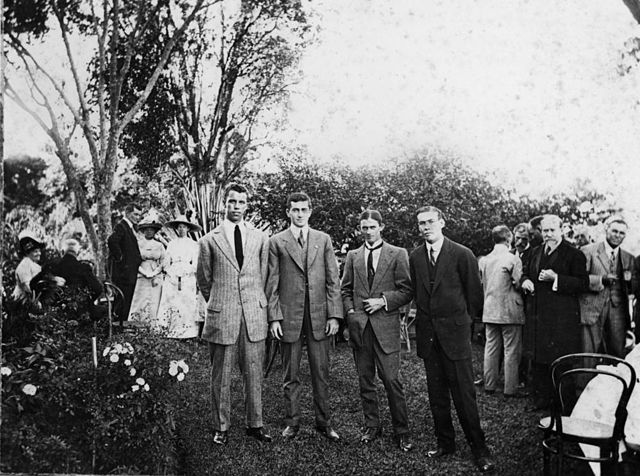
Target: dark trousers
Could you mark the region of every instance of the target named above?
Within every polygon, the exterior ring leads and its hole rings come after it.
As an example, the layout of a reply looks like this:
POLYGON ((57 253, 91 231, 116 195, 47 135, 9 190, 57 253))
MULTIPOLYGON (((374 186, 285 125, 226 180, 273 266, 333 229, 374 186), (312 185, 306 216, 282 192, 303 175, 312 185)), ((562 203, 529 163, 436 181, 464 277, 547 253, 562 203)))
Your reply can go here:
POLYGON ((311 375, 316 426, 321 427, 329 427, 330 414, 328 402, 329 356, 329 339, 315 340, 313 336, 311 321, 307 303, 303 323, 300 339, 292 343, 282 342, 282 353, 284 376, 283 386, 285 405, 285 426, 298 426, 301 414, 299 402, 301 390, 300 383, 300 364, 304 339, 306 338, 308 357, 311 375))
MULTIPOLYGON (((532 383, 534 395, 534 406, 545 409, 551 406, 555 392, 551 372, 551 364, 546 364, 533 362, 532 383)), ((589 379, 583 380, 578 377, 568 378, 563 380, 562 391, 563 402, 566 408, 572 409, 577 400, 577 391, 585 386, 589 379)))
POLYGON ((455 434, 451 414, 451 398, 454 404, 458 418, 474 456, 478 457, 488 453, 483 432, 481 428, 476 401, 471 358, 459 360, 450 360, 445 354, 437 338, 434 337, 433 346, 428 358, 424 359, 427 378, 429 400, 434 421, 434 429, 439 446, 448 451, 455 451, 455 434))
POLYGON ((114 282, 123 293, 124 300, 120 308, 118 313, 118 317, 120 322, 127 320, 129 315, 131 305, 133 296, 135 289, 136 283, 124 282, 114 282))
POLYGON ((380 427, 377 391, 375 381, 376 367, 379 376, 383 383, 387 394, 394 433, 398 435, 408 433, 408 412, 402 384, 399 378, 400 358, 400 351, 385 354, 377 339, 370 322, 368 322, 362 336, 362 346, 354 350, 354 357, 359 379, 360 390, 366 427, 380 427))

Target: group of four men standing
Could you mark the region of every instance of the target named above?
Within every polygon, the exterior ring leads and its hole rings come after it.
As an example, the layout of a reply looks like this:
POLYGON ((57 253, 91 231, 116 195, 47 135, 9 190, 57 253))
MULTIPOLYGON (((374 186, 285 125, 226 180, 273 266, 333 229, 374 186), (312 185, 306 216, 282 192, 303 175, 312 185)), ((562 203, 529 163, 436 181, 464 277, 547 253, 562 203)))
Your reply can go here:
POLYGON ((436 458, 455 452, 455 438, 450 409, 451 398, 479 469, 486 472, 494 467, 480 424, 475 396, 471 361, 470 330, 471 316, 479 314, 483 298, 477 262, 471 251, 443 236, 444 218, 436 207, 424 207, 417 211, 418 228, 425 240, 409 257, 406 251, 382 241, 384 224, 379 212, 367 209, 360 217, 360 228, 365 239, 365 245, 348 253, 341 285, 330 236, 307 226, 312 210, 309 196, 301 192, 288 196, 287 209, 290 227, 270 238, 243 220, 248 203, 247 189, 234 184, 226 192, 224 222, 201 239, 197 273, 198 285, 208 304, 202 337, 209 342, 212 365, 211 391, 213 411, 214 444, 227 444, 230 424, 230 385, 233 357, 237 352, 244 381, 247 434, 267 443, 272 439, 263 427, 261 402, 264 341, 268 332, 282 343, 285 416, 284 439, 295 438, 300 427, 300 363, 303 345, 306 341, 312 380, 316 429, 331 441, 341 439, 331 425, 328 401, 329 337, 336 334, 345 312, 359 380, 365 423, 361 441, 368 444, 382 433, 374 378, 377 370, 387 392, 396 444, 403 451, 410 451, 407 405, 399 376, 400 350, 399 308, 414 299, 417 305, 416 334, 418 356, 424 358, 437 447, 427 455, 436 458))

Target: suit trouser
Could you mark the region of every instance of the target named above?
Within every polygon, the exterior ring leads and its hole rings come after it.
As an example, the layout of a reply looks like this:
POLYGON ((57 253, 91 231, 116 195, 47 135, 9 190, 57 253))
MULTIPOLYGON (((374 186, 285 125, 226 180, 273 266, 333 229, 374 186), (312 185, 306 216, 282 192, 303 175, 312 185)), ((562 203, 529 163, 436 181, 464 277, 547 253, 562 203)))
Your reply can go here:
POLYGON ((133 295, 135 290, 136 282, 131 283, 127 282, 118 282, 114 281, 114 284, 122 291, 124 300, 121 309, 119 316, 119 321, 123 321, 128 320, 130 309, 132 302, 133 295))
POLYGON ((408 433, 408 412, 402 384, 399 377, 400 361, 400 351, 393 352, 386 354, 380 345, 371 324, 367 321, 362 337, 362 343, 361 347, 354 349, 354 357, 359 379, 360 390, 366 427, 379 428, 380 424, 377 393, 375 381, 375 373, 377 367, 378 374, 385 387, 388 399, 393 428, 396 435, 408 433))
POLYGON ((582 343, 584 352, 603 352, 620 358, 624 358, 626 331, 628 327, 628 320, 626 312, 626 307, 622 305, 616 307, 612 306, 611 301, 607 300, 598 319, 598 323, 591 325, 582 325, 582 343))
POLYGON ((433 345, 428 358, 424 359, 427 378, 429 400, 434 422, 434 429, 439 446, 447 451, 455 451, 455 434, 451 414, 450 402, 453 398, 458 418, 474 456, 485 455, 488 451, 480 424, 473 381, 472 359, 450 360, 445 354, 436 336, 434 336, 433 345))
POLYGON ((485 323, 486 340, 484 352, 484 386, 486 390, 497 390, 500 372, 500 365, 501 357, 504 350, 504 394, 516 394, 518 383, 518 373, 519 365, 522 349, 522 325, 512 324, 503 324, 485 323))
POLYGON ((284 379, 283 386, 285 405, 285 426, 298 426, 300 419, 300 408, 299 403, 301 391, 300 382, 300 364, 304 337, 306 337, 308 357, 311 375, 316 426, 325 427, 329 425, 330 415, 328 403, 329 355, 329 339, 314 340, 309 312, 306 308, 300 339, 292 343, 282 342, 282 355, 284 371, 284 379))
POLYGON ((243 380, 245 402, 246 426, 252 428, 262 427, 262 394, 263 366, 265 347, 264 339, 253 343, 249 339, 243 317, 238 338, 236 344, 226 345, 209 343, 211 363, 211 392, 213 423, 214 430, 221 431, 227 431, 230 426, 230 416, 231 402, 230 398, 232 370, 234 366, 234 362, 237 357, 243 380))

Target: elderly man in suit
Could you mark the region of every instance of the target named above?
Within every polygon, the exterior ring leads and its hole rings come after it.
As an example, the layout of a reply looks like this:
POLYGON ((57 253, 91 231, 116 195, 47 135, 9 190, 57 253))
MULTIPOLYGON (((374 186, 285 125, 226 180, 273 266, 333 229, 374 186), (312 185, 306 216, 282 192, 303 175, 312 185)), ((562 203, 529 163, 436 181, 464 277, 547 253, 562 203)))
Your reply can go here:
POLYGON ((603 352, 622 358, 624 354, 626 332, 630 327, 628 299, 632 284, 632 278, 635 278, 634 257, 620 247, 626 236, 627 230, 627 223, 621 217, 612 217, 606 223, 606 238, 601 242, 588 245, 580 249, 586 257, 586 268, 589 275, 589 291, 580 296, 580 304, 582 331, 582 351, 587 352, 603 352))
POLYGON ((365 239, 365 244, 347 254, 341 290, 349 329, 350 343, 354 349, 354 356, 359 378, 360 392, 366 425, 360 441, 369 443, 382 434, 375 380, 376 367, 386 390, 396 443, 403 452, 413 449, 408 437, 408 412, 402 385, 399 377, 400 361, 400 333, 399 308, 411 301, 412 293, 409 270, 407 250, 389 244, 382 240, 381 233, 384 227, 381 215, 377 210, 365 210, 360 216, 360 230, 365 239))
POLYGON ((264 442, 271 442, 271 436, 263 429, 262 408, 262 369, 267 331, 267 300, 264 290, 266 279, 268 256, 268 240, 267 235, 243 220, 247 207, 248 193, 246 188, 238 184, 233 184, 227 189, 225 201, 226 214, 223 222, 199 240, 199 254, 196 274, 198 286, 208 306, 201 338, 209 342, 211 362, 211 392, 213 412, 214 444, 227 445, 230 422, 230 399, 231 373, 236 354, 244 381, 246 421, 246 434, 264 442))
MULTIPOLYGON (((536 408, 541 409, 549 408, 553 390, 550 374, 550 365, 557 357, 581 351, 580 314, 579 295, 587 290, 589 281, 584 254, 565 241, 562 236, 562 221, 557 215, 544 215, 541 224, 543 244, 533 249, 528 260, 524 263, 521 287, 525 293, 529 293, 532 305, 529 309, 531 314, 527 315, 533 364, 532 379, 536 408)), ((571 394, 567 388, 567 395, 571 394)))
POLYGON ((285 428, 282 434, 287 439, 295 438, 299 430, 300 420, 300 364, 304 339, 306 341, 312 382, 316 429, 324 436, 333 441, 339 440, 339 436, 330 424, 328 385, 329 371, 329 337, 337 333, 343 314, 337 263, 330 237, 326 234, 308 227, 308 222, 312 212, 310 199, 307 194, 299 192, 289 195, 287 202, 287 214, 290 220, 289 228, 271 237, 269 243, 269 272, 267 286, 270 332, 273 337, 282 341, 282 350, 284 373, 285 428))
POLYGON ((431 458, 437 458, 455 452, 455 436, 450 407, 452 398, 462 428, 469 443, 478 469, 483 472, 492 470, 495 465, 486 444, 478 413, 473 378, 470 337, 471 316, 481 316, 483 297, 477 260, 469 249, 445 237, 442 231, 445 225, 443 214, 437 207, 427 206, 417 210, 418 229, 426 241, 412 251, 410 258, 410 273, 417 310, 416 319, 417 354, 425 363, 429 398, 438 447, 426 454, 431 458))
POLYGON ((108 238, 110 277, 114 284, 119 287, 123 294, 124 302, 122 307, 119 311, 119 319, 121 323, 128 318, 136 283, 139 265, 142 261, 135 231, 135 226, 142 216, 142 208, 135 203, 129 203, 125 208, 125 214, 121 221, 117 223, 112 234, 108 238))
POLYGON ((491 233, 494 244, 492 252, 485 257, 479 265, 484 292, 483 322, 485 326, 486 339, 484 357, 484 381, 486 393, 494 393, 497 389, 499 379, 501 356, 504 355, 504 398, 517 398, 527 396, 522 392, 518 392, 518 369, 522 348, 522 329, 525 319, 523 300, 518 288, 522 273, 522 262, 518 256, 510 253, 510 244, 513 236, 508 227, 500 225, 493 228, 491 233))

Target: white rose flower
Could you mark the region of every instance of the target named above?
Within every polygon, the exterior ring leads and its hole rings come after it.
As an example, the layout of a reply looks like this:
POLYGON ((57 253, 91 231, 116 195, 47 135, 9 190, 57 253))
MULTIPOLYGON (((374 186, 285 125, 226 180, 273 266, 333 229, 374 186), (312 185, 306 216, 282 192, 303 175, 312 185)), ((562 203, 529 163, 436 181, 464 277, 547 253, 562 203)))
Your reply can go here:
POLYGON ((188 374, 189 368, 185 361, 184 360, 180 360, 177 364, 183 371, 186 375, 187 372, 188 374))
POLYGON ((4 366, 2 366, 0 371, 1 375, 6 376, 8 376, 12 374, 12 372, 11 368, 4 366))
POLYGON ((143 388, 144 388, 144 390, 148 392, 150 389, 149 385, 147 384, 145 384, 143 388))
POLYGON ((140 388, 140 386, 138 385, 132 385, 132 387, 131 387, 133 392, 135 392, 139 390, 140 388))
POLYGON ((132 363, 130 359, 126 359, 125 361, 124 359, 124 365, 126 366, 130 366, 132 363))
POLYGON ((111 354, 110 359, 111 362, 115 363, 119 361, 119 357, 118 354, 111 354))
POLYGON ((176 376, 178 373, 178 366, 176 361, 171 361, 170 364, 169 368, 169 372, 170 376, 176 376))
POLYGON ((145 384, 145 380, 141 377, 140 377, 136 379, 136 383, 141 386, 143 386, 145 384))
POLYGON ((116 343, 114 347, 114 351, 119 354, 122 353, 123 353, 123 347, 120 343, 116 343))
POLYGON ((111 349, 108 345, 104 350, 103 353, 103 357, 106 357, 109 353, 111 349))
POLYGON ((132 375, 132 377, 136 375, 136 369, 132 367, 131 367, 129 371, 130 375, 131 377, 132 375))
POLYGON ((183 373, 181 373, 177 375, 177 380, 179 381, 183 381, 185 377, 185 374, 183 373))
POLYGON ((31 384, 25 384, 22 390, 24 394, 31 396, 35 395, 37 391, 37 387, 35 385, 31 384))

